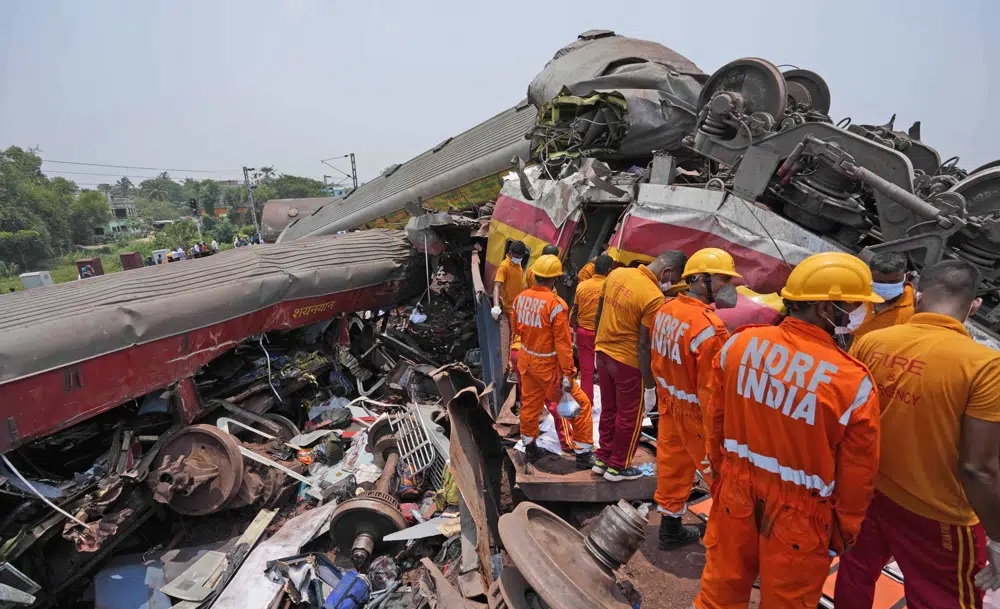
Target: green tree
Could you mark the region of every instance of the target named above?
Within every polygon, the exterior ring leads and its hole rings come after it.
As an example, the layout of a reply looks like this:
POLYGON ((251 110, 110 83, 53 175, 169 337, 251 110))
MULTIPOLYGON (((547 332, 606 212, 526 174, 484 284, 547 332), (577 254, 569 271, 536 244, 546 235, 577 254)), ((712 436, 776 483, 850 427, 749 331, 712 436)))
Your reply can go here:
POLYGON ((213 180, 202 180, 199 186, 197 199, 200 207, 206 215, 214 217, 214 211, 222 195, 222 188, 220 184, 213 180))
POLYGON ((211 232, 213 238, 217 240, 220 244, 232 242, 237 230, 237 226, 226 216, 217 221, 211 232))
POLYGON ((179 247, 187 248, 194 244, 198 239, 198 233, 197 226, 192 218, 186 218, 175 222, 154 236, 154 243, 157 249, 175 249, 179 247))
POLYGON ((165 220, 175 220, 181 217, 181 213, 177 206, 170 202, 166 201, 152 200, 144 198, 136 198, 135 203, 140 217, 150 222, 165 220))
POLYGON ((90 244, 94 242, 94 228, 102 226, 111 220, 111 215, 108 201, 104 195, 96 191, 86 190, 79 195, 70 205, 70 224, 74 242, 81 244, 90 244))
POLYGON ((115 191, 122 197, 126 197, 131 193, 133 188, 133 184, 129 178, 124 176, 116 182, 115 187, 115 191))

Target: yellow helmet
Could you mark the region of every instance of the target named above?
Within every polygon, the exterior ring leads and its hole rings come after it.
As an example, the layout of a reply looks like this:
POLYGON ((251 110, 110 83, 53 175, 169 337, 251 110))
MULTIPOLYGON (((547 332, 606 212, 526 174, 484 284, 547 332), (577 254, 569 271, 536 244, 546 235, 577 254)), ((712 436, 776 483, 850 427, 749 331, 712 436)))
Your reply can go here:
POLYGON ((814 301, 863 302, 878 303, 884 302, 883 298, 872 292, 872 276, 869 267, 857 257, 845 253, 835 252, 827 252, 809 256, 793 269, 780 293, 782 298, 791 301, 809 302, 814 301))
POLYGON ((563 271, 561 262, 557 256, 549 254, 540 256, 531 267, 535 276, 541 278, 552 278, 562 276, 563 271))
POLYGON ((688 259, 683 271, 682 278, 697 274, 712 274, 723 275, 741 279, 741 275, 736 272, 734 258, 727 252, 718 248, 704 248, 696 252, 688 259))

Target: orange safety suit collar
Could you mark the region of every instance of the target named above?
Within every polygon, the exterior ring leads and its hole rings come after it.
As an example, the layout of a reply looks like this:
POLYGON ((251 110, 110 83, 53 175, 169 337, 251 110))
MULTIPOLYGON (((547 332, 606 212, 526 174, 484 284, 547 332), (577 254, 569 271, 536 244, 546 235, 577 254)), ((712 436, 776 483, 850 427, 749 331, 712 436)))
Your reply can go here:
POLYGON ((830 347, 842 350, 835 340, 830 334, 820 327, 814 324, 800 320, 791 316, 788 316, 777 325, 791 332, 806 334, 823 342, 830 347))
POLYGON ((959 333, 971 337, 964 323, 950 316, 936 313, 926 312, 915 314, 907 320, 906 324, 917 324, 930 325, 945 328, 959 333))
POLYGON ((646 265, 639 265, 638 269, 655 285, 659 288, 659 281, 657 277, 650 271, 646 265))

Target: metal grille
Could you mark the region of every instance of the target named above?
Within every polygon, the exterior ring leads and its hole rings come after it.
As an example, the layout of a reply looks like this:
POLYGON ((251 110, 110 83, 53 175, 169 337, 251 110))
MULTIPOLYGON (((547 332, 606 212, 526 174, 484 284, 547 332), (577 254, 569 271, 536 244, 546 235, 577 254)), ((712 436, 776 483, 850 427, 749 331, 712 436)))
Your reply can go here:
POLYGON ((436 453, 424 427, 415 413, 416 407, 412 404, 407 411, 399 416, 390 418, 390 425, 398 440, 400 452, 400 459, 407 471, 415 475, 423 473, 431 467, 436 457, 436 453))

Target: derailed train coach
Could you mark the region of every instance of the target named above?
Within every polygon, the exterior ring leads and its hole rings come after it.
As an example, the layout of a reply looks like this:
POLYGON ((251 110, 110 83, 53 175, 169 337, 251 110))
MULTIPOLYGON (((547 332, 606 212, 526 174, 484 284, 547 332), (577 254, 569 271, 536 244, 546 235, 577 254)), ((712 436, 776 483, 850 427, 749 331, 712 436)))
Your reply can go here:
MULTIPOLYGON (((632 86, 652 86, 656 91, 629 91, 615 74, 618 89, 598 88, 599 77, 565 85, 541 106, 531 135, 533 157, 508 174, 492 215, 487 256, 488 278, 514 239, 525 241, 534 260, 546 244, 556 244, 568 270, 561 290, 570 297, 578 270, 604 249, 623 265, 647 262, 664 249, 680 249, 689 255, 702 247, 720 247, 732 253, 745 278, 740 307, 781 309, 779 291, 792 267, 813 252, 844 251, 866 259, 880 251, 906 254, 914 272, 943 259, 956 258, 971 262, 981 269, 984 306, 967 327, 978 341, 1000 348, 1000 226, 995 214, 1000 208, 1000 169, 995 162, 968 172, 920 140, 920 123, 901 133, 892 125, 851 124, 850 118, 836 123, 829 115, 831 92, 820 75, 800 68, 783 72, 765 59, 745 58, 731 62, 703 80, 693 73, 685 88, 665 77, 633 79, 632 86), (650 98, 658 99, 661 112, 650 112, 650 98), (630 138, 641 137, 648 144, 637 147, 630 138)), ((627 73, 659 70, 631 65, 627 73)), ((568 61, 576 51, 571 50, 552 62, 568 61)), ((610 69, 622 71, 621 64, 610 63, 610 69)))

